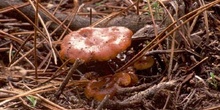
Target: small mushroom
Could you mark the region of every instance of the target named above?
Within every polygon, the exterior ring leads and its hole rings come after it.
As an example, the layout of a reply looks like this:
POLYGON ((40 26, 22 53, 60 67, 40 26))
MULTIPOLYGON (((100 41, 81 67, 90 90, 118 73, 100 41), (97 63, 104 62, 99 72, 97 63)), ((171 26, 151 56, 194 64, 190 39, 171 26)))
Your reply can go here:
POLYGON ((127 70, 120 72, 116 73, 113 75, 111 75, 100 77, 96 80, 91 80, 86 87, 84 92, 86 97, 89 98, 93 98, 97 100, 98 101, 102 101, 106 95, 109 95, 111 99, 113 97, 120 87, 125 87, 130 86, 138 83, 138 78, 135 74, 133 70, 131 71, 130 72, 131 68, 128 72, 127 70))
POLYGON ((140 70, 148 69, 149 68, 153 66, 155 62, 153 57, 149 56, 143 56, 141 59, 134 63, 134 65, 133 65, 135 69, 140 70))
POLYGON ((123 51, 129 47, 131 43, 131 38, 133 34, 133 32, 127 28, 123 27, 119 27, 113 26, 114 27, 100 28, 96 28, 90 27, 82 28, 67 35, 66 35, 61 44, 61 49, 60 54, 61 58, 65 59, 69 59, 72 63, 78 58, 85 61, 85 62, 94 61, 106 61, 110 59, 114 58, 118 55, 117 54, 123 51))
POLYGON ((116 83, 113 79, 113 76, 106 76, 98 78, 98 80, 91 80, 86 87, 84 92, 86 97, 89 98, 93 98, 97 100, 98 101, 102 101, 106 95, 110 95, 110 97, 113 97, 117 90, 116 83))

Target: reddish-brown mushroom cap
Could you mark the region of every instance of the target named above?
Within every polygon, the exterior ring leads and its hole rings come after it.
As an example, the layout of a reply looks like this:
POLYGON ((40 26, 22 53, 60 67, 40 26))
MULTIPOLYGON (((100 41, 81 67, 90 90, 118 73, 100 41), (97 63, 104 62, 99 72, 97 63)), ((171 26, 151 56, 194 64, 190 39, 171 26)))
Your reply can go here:
POLYGON ((77 58, 84 60, 86 62, 93 60, 94 61, 105 61, 116 57, 117 54, 123 51, 129 47, 131 43, 131 37, 133 34, 133 32, 127 28, 123 27, 119 27, 113 26, 114 27, 102 28, 96 28, 90 27, 82 28, 67 35, 63 40, 61 44, 61 49, 60 54, 61 58, 66 59, 70 59, 70 62, 74 62, 77 58))
POLYGON ((84 92, 86 97, 89 98, 93 98, 97 100, 98 101, 102 101, 106 95, 107 95, 111 96, 108 98, 112 98, 118 90, 121 87, 125 87, 133 85, 138 83, 138 78, 134 72, 133 68, 128 68, 130 69, 120 72, 116 73, 113 75, 111 75, 100 77, 96 80, 91 80, 87 85, 84 92))

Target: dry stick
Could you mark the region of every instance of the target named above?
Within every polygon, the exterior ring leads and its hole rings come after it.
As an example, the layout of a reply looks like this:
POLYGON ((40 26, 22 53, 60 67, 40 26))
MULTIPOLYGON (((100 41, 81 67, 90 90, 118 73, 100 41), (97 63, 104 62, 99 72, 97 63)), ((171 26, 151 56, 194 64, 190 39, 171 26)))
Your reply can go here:
POLYGON ((46 80, 46 81, 41 83, 38 85, 36 86, 38 87, 44 84, 49 82, 58 76, 62 74, 62 71, 61 73, 57 75, 57 74, 61 68, 62 69, 69 61, 70 60, 66 60, 56 71, 51 77, 50 79, 46 80))
MULTIPOLYGON (((173 50, 169 49, 171 50, 155 50, 144 52, 144 55, 148 56, 158 54, 162 54, 169 53, 173 50)), ((188 52, 185 50, 174 50, 174 52, 179 53, 184 52, 188 52)))
POLYGON ((36 27, 38 27, 38 15, 39 11, 38 13, 39 5, 38 7, 39 0, 37 0, 35 4, 36 4, 35 7, 36 7, 35 16, 35 22, 36 28, 35 26, 34 29, 34 58, 35 72, 35 78, 38 79, 38 75, 37 71, 38 67, 37 60, 37 46, 36 48, 37 42, 37 28, 36 27))
POLYGON ((102 109, 107 101, 110 97, 110 95, 106 95, 102 101, 98 106, 96 109, 97 110, 102 110, 102 109))
MULTIPOLYGON (((154 17, 150 3, 150 2, 151 1, 147 0, 147 2, 149 9, 151 17, 153 24, 154 32, 156 37, 158 34, 158 28, 157 30, 156 25, 154 17)), ((163 49, 162 45, 160 44, 159 43, 159 48, 162 49, 163 49)), ((164 56, 163 56, 164 58, 166 57, 164 56)))
POLYGON ((173 79, 171 78, 172 74, 171 76, 172 70, 172 69, 174 54, 175 44, 176 32, 174 32, 172 39, 171 45, 171 49, 170 58, 168 70, 168 76, 169 80, 173 79))
POLYGON ((188 35, 189 42, 191 45, 192 47, 194 45, 192 40, 190 36, 192 36, 191 33, 193 31, 194 27, 197 22, 199 16, 196 16, 193 20, 190 27, 189 28, 187 32, 187 37, 188 35))
MULTIPOLYGON (((206 40, 206 44, 210 43, 209 42, 209 31, 210 33, 209 29, 209 25, 208 20, 207 11, 204 11, 203 13, 205 25, 206 27, 205 26, 206 35, 205 33, 206 40)), ((205 4, 204 0, 199 0, 200 5, 203 6, 205 4)))
POLYGON ((137 9, 138 10, 136 11, 138 16, 140 13, 139 8, 139 4, 140 0, 137 0, 137 4, 136 5, 137 9))
MULTIPOLYGON (((49 59, 48 62, 50 63, 51 54, 51 50, 46 56, 46 57, 43 58, 43 62, 42 60, 41 62, 38 66, 38 69, 41 69, 46 62, 48 58, 49 59)), ((48 66, 44 67, 47 68, 47 67, 48 66)), ((47 63, 47 65, 48 65, 48 64, 47 63)))
MULTIPOLYGON (((52 14, 53 16, 56 12, 60 7, 63 1, 64 0, 60 0, 59 4, 57 5, 52 14)), ((44 9, 45 9, 45 8, 44 7, 44 9)))
POLYGON ((168 102, 169 102, 171 97, 171 93, 169 92, 168 96, 164 105, 163 110, 166 110, 167 105, 168 107, 168 102))
MULTIPOLYGON (((173 62, 174 50, 175 44, 174 40, 175 40, 176 33, 172 34, 175 36, 172 37, 171 48, 170 59, 169 63, 168 72, 168 78, 171 79, 170 77, 171 77, 172 68, 173 62)), ((169 16, 173 23, 176 21, 174 19, 168 10, 165 6, 163 2, 160 1, 162 0, 158 0, 165 9, 167 12, 169 16)), ((177 26, 175 23, 175 28, 177 26)), ((178 15, 178 12, 175 13, 178 15)))
MULTIPOLYGON (((35 67, 30 60, 26 57, 23 58, 34 68, 35 67)), ((23 56, 22 52, 19 52, 20 55, 23 56)))
POLYGON ((33 34, 30 34, 25 40, 23 43, 16 52, 12 58, 12 59, 8 66, 10 66, 13 61, 14 63, 14 61, 18 54, 21 50, 23 47, 24 49, 24 46, 31 36, 33 34))
POLYGON ((17 94, 17 92, 7 90, 1 89, 0 88, 0 92, 11 94, 17 94))
MULTIPOLYGON (((169 80, 173 79, 171 78, 172 74, 171 76, 172 70, 173 60, 174 54, 175 44, 176 32, 174 32, 172 37, 171 48, 170 58, 169 62, 168 71, 168 76, 169 80)), ((174 10, 177 12, 175 13, 176 15, 177 16, 179 15, 178 10, 179 9, 174 10)), ((172 22, 175 22, 173 17, 171 17, 172 22)), ((174 26, 177 27, 177 25, 174 26)), ((176 16, 176 20, 177 18, 176 16)))
POLYGON ((91 26, 92 22, 92 8, 90 8, 89 12, 90 24, 91 26))
MULTIPOLYGON (((147 0, 147 2, 149 10, 151 17, 151 19, 153 23, 154 31, 156 37, 158 33, 158 28, 157 30, 156 25, 154 17, 152 10, 151 5, 149 0, 147 0)), ((159 47, 162 49, 162 46, 159 47)))
POLYGON ((115 71, 118 72, 125 69, 125 68, 129 66, 135 62, 140 58, 142 57, 144 52, 147 51, 148 51, 152 49, 157 46, 157 44, 161 42, 171 34, 183 25, 187 23, 188 21, 193 19, 195 17, 201 13, 205 10, 220 2, 220 0, 216 0, 197 9, 192 11, 178 19, 178 20, 171 24, 163 31, 157 36, 145 47, 130 60, 124 65, 117 70, 115 71), (182 23, 166 34, 166 35, 162 37, 166 30, 171 28, 171 27, 177 23, 177 21, 181 20, 182 19, 187 17, 190 17, 187 20, 182 23), (162 38, 155 44, 153 45, 153 44, 156 40, 160 38, 161 36, 162 38), (191 17, 188 16, 192 15, 191 16, 191 17), (153 46, 151 46, 152 44, 153 46), (197 14, 194 14, 195 13, 197 14))
MULTIPOLYGON (((168 10, 164 4, 161 0, 157 0, 159 3, 160 1, 160 3, 164 8, 168 14, 168 15, 172 21, 172 22, 176 22, 175 21, 173 17, 168 10)), ((187 40, 185 36, 184 38, 184 34, 183 36, 182 32, 178 31, 178 32, 185 41, 189 47, 190 44, 187 40)), ((177 26, 176 23, 175 26, 177 26)))
POLYGON ((172 80, 168 82, 163 82, 153 86, 149 88, 134 95, 122 101, 121 103, 127 103, 133 101, 140 101, 145 98, 150 96, 157 92, 159 90, 166 88, 171 88, 175 86, 176 85, 176 81, 174 80, 172 80))
POLYGON ((8 51, 10 49, 6 47, 4 48, 0 48, 0 52, 8 51))
POLYGON ((193 21, 189 29, 188 35, 189 33, 188 37, 193 30, 198 18, 198 16, 196 16, 193 20, 193 21))
MULTIPOLYGON (((83 87, 90 82, 88 81, 90 80, 79 80, 75 81, 72 81, 66 85, 66 87, 70 87, 77 86, 83 87)), ((36 91, 31 93, 30 96, 32 94, 43 93, 57 90, 57 87, 52 87, 54 88, 50 88, 36 91)), ((58 84, 54 86, 60 86, 61 82, 59 81, 57 81, 53 84, 57 83, 58 84)))
MULTIPOLYGON (((13 8, 17 11, 23 16, 35 27, 37 27, 31 20, 19 10, 15 8, 13 8)), ((38 27, 37 30, 38 28, 38 32, 40 32, 43 37, 47 40, 49 39, 46 39, 45 35, 46 36, 38 27)), ((43 42, 40 42, 37 47, 42 43, 43 42)), ((12 7, 13 7, 13 6, 12 5, 12 7)), ((0 29, 0 31, 1 31, 1 30, 0 29)), ((43 41, 44 41, 44 40, 43 39, 43 41)), ((30 51, 29 50, 29 52, 30 52, 30 51)), ((27 54, 26 53, 26 55, 27 55, 27 54)), ((21 58, 20 59, 21 61, 21 58)), ((14 62, 14 64, 15 64, 15 63, 14 62)))
POLYGON ((12 49, 13 47, 11 42, 10 44, 9 55, 8 53, 9 57, 8 55, 9 61, 10 63, 11 61, 12 53, 12 49))
POLYGON ((115 17, 116 16, 120 14, 120 12, 114 12, 101 19, 95 22, 91 25, 90 26, 90 27, 94 27, 103 22, 109 18, 115 17))
MULTIPOLYGON (((88 24, 88 20, 85 17, 77 16, 77 18, 76 22, 72 22, 71 27, 73 29, 79 29, 79 28, 88 26, 89 22, 88 24)), ((0 0, 0 2, 3 2, 0 5, 1 8, 7 7, 12 5, 23 4, 22 0, 0 0)), ((23 13, 27 14, 28 17, 34 21, 34 12, 33 8, 29 5, 28 6, 20 8, 20 11, 21 9, 23 13)), ((55 29, 59 23, 58 23, 52 19, 51 18, 50 16, 46 14, 40 13, 42 17, 43 17, 46 22, 52 20, 54 22, 56 22, 50 27, 48 28, 52 29, 55 29)), ((59 17, 57 18, 61 20, 66 18, 67 14, 61 13, 60 13, 55 16, 59 17)), ((20 17, 18 16, 13 16, 16 17, 20 17)), ((63 24, 62 27, 64 26, 63 24)), ((16 12, 15 14, 17 14, 16 12)), ((10 14, 9 16, 11 16, 10 14)))
POLYGON ((69 81, 73 73, 74 73, 78 66, 79 66, 84 62, 82 60, 78 59, 76 59, 76 60, 69 71, 64 80, 60 86, 58 90, 55 94, 55 95, 58 99, 59 97, 63 91, 65 87, 69 81))
MULTIPOLYGON (((156 25, 154 17, 150 3, 150 2, 151 1, 147 0, 147 2, 149 9, 151 17, 153 24, 154 32, 156 37, 158 34, 158 28, 157 30, 156 25)), ((163 49, 163 47, 159 42, 158 44, 160 49, 163 49)), ((165 56, 163 54, 162 56, 165 61, 167 60, 165 56)), ((157 39, 157 41, 158 41, 158 40, 157 39)))
POLYGON ((20 97, 26 96, 34 92, 44 89, 55 86, 60 85, 58 84, 54 84, 56 85, 49 84, 51 85, 48 85, 41 87, 33 89, 29 91, 25 92, 21 94, 19 94, 15 96, 8 98, 5 100, 1 102, 0 101, 0 106, 4 105, 6 103, 11 101, 20 97))
MULTIPOLYGON (((25 101, 25 99, 24 101, 22 97, 17 98, 22 102, 25 107, 32 108, 33 110, 33 108, 29 106, 31 105, 28 105, 25 101)), ((14 91, 15 91, 17 92, 17 94, 22 92, 18 91, 16 91, 14 88, 11 84, 11 82, 9 82, 10 87, 11 86, 11 90, 14 91)))
MULTIPOLYGON (((41 106, 45 106, 43 107, 48 109, 46 110, 61 110, 63 109, 58 109, 58 108, 47 103, 43 101, 41 101, 40 104, 41 106)), ((65 109, 64 108, 64 110, 65 110, 65 109)))
POLYGON ((109 18, 112 18, 122 13, 127 11, 127 10, 131 8, 136 4, 138 3, 136 1, 135 3, 127 7, 126 9, 119 12, 114 12, 107 16, 99 20, 98 20, 91 25, 89 26, 92 27, 97 26, 99 24, 103 22, 109 18))
MULTIPOLYGON (((28 94, 24 93, 26 94, 24 95, 19 96, 21 97, 29 95, 39 94, 47 92, 49 92, 57 90, 58 89, 56 88, 62 83, 58 82, 53 83, 56 85, 52 85, 50 87, 41 89, 39 90, 34 91, 28 94), (54 86, 58 86, 56 87, 54 86)), ((82 80, 78 81, 73 81, 69 84, 65 87, 81 86, 83 85, 84 86, 90 81, 88 80, 82 80)), ((18 95, 18 92, 13 91, 9 91, 1 89, 0 88, 0 92, 6 93, 14 95, 18 95)), ((0 101, 2 101, 10 99, 11 98, 0 98, 0 101)), ((37 87, 40 88, 42 87, 37 87)), ((22 82, 21 84, 23 84, 22 82)), ((14 97, 13 95, 12 97, 14 97)))
MULTIPOLYGON (((38 90, 35 92, 33 92, 29 95, 33 95, 37 94, 38 95, 39 93, 43 93, 56 90, 56 88, 52 88, 50 89, 46 89, 38 90)), ((63 107, 59 107, 61 106, 55 104, 47 99, 43 98, 45 97, 39 96, 38 96, 39 98, 46 102, 47 102, 47 105, 49 103, 50 104, 57 108, 60 108, 62 110, 64 110, 63 107)), ((18 95, 18 92, 5 90, 4 89, 0 89, 0 92, 11 94, 18 95)), ((0 100, 7 100, 7 98, 1 98, 0 100)), ((28 86, 24 85, 25 86, 27 87, 28 86)))
POLYGON ((184 50, 200 58, 204 58, 202 56, 197 53, 193 50, 190 50, 186 49, 184 50))
MULTIPOLYGON (((43 73, 45 73, 47 70, 50 64, 52 56, 51 56, 51 52, 48 54, 48 56, 46 56, 45 60, 44 60, 46 62, 47 59, 49 59, 48 62, 45 67, 43 73), (49 58, 48 58, 49 57, 49 58)), ((40 68, 38 67, 40 69, 43 66, 44 63, 42 63, 42 66, 40 68)))
MULTIPOLYGON (((66 109, 58 105, 53 102, 52 102, 49 100, 45 98, 38 94, 35 94, 35 95, 48 104, 53 106, 62 110, 66 110, 66 109)), ((30 88, 26 85, 24 83, 24 86, 30 90, 32 89, 30 88)))
MULTIPOLYGON (((66 29, 70 32, 71 32, 71 28, 70 30, 65 24, 55 17, 54 16, 53 14, 55 13, 51 14, 46 8, 45 10, 45 6, 44 8, 40 3, 39 6, 42 10, 43 13, 48 16, 51 20, 57 24, 59 25, 55 28, 57 29, 52 30, 55 31, 61 27, 64 29, 66 29)), ((53 32, 52 31, 52 33, 53 33, 53 32)))
POLYGON ((204 62, 204 61, 208 59, 208 57, 206 57, 199 62, 187 70, 188 71, 190 71, 200 64, 204 62))
POLYGON ((45 36, 44 32, 41 31, 35 24, 36 23, 34 23, 22 12, 16 8, 12 6, 10 7, 12 7, 24 17, 26 18, 26 20, 36 28, 38 29, 38 33, 39 31, 41 35, 45 38, 46 38, 46 34, 45 36))
MULTIPOLYGON (((32 21, 25 15, 19 10, 15 8, 13 8, 17 11, 27 19, 38 31, 39 32, 40 32, 43 37, 47 40, 48 40, 46 36, 45 34, 44 36, 44 34, 32 21)), ((53 49, 57 52, 55 53, 59 53, 56 51, 56 48, 53 49)), ((61 59, 61 61, 62 61, 62 60, 61 59)))
POLYGON ((218 105, 211 105, 211 107, 207 107, 202 109, 203 110, 219 110, 220 108, 220 104, 216 104, 218 105))
MULTIPOLYGON (((128 28, 135 32, 141 28, 147 23, 149 23, 149 19, 148 21, 149 16, 145 15, 139 15, 141 16, 135 15, 130 15, 126 16, 119 16, 114 18, 110 21, 108 22, 104 22, 99 25, 99 27, 114 26, 123 26, 128 28), (132 21, 134 22, 129 22, 132 21)), ((69 28, 73 30, 76 30, 85 27, 89 26, 89 18, 81 16, 76 15, 75 19, 74 20, 69 28)), ((0 0, 0 7, 2 8, 13 5, 15 6, 17 4, 21 4, 23 3, 22 0, 0 0)), ((34 12, 33 8, 29 5, 28 6, 20 8, 18 9, 20 10, 24 13, 33 21, 34 19, 34 12)), ((41 16, 43 17, 45 22, 50 21, 50 20, 53 22, 49 28, 49 29, 54 30, 58 25, 51 17, 42 11, 41 13, 40 11, 41 16)), ((59 20, 63 21, 68 15, 69 14, 63 13, 58 13, 55 15, 59 20)), ((15 12, 9 12, 17 15, 19 16, 13 16, 14 17, 20 17, 16 19, 26 20, 21 18, 24 18, 19 15, 22 15, 15 12)), ((55 32, 58 34, 62 34, 61 33, 60 31, 64 29, 60 27, 59 31, 55 32)), ((93 22, 97 21, 98 20, 97 18, 93 18, 93 22)), ((8 16, 12 16, 12 15, 10 15, 8 14, 8 16)))
MULTIPOLYGON (((60 27, 61 27, 65 28, 62 30, 68 30, 66 31, 71 32, 73 31, 69 29, 71 28, 69 28, 64 24, 66 21, 68 17, 64 20, 62 22, 55 17, 53 16, 55 15, 53 15, 49 12, 42 6, 40 5, 43 10, 47 12, 47 13, 51 19, 55 19, 53 20, 57 22, 54 23, 58 22, 60 24, 57 24, 57 27, 50 33, 51 37, 56 31, 60 29, 60 27)), ((60 35, 60 38, 56 41, 59 41, 63 36, 64 35, 60 35)), ((66 34, 64 33, 66 32, 62 31, 63 34, 66 34)), ((51 23, 52 23, 52 22, 51 21, 51 23)))
MULTIPOLYGON (((174 51, 173 53, 174 50, 174 44, 175 36, 173 36, 172 39, 172 44, 171 48, 173 51, 170 52, 171 55, 169 56, 171 56, 170 59, 168 71, 168 79, 169 77, 170 76, 173 62, 174 51)), ((173 17, 164 4, 161 0, 157 0, 159 3, 160 1, 160 3, 164 8, 168 14, 172 22, 174 23, 175 21, 173 17)), ((175 24, 174 26, 176 27, 178 25, 175 24)), ((176 35, 175 32, 174 35, 176 35)), ((179 33, 181 34, 180 31, 179 33)), ((184 38, 185 40, 185 37, 184 38)))
MULTIPOLYGON (((135 11, 136 9, 137 11, 137 7, 139 0, 135 1, 137 2, 136 5, 133 6, 135 11)), ((132 4, 133 4, 135 3, 131 0, 129 0, 129 2, 127 2, 128 5, 129 3, 130 2, 132 4)), ((137 15, 138 15, 138 14, 137 13, 137 15)))
MULTIPOLYGON (((0 34, 3 34, 5 36, 2 36, 8 38, 17 42, 21 45, 23 44, 23 41, 20 39, 12 35, 5 32, 1 30, 0 29, 0 34)), ((1 35, 0 37, 2 37, 1 35)))
MULTIPOLYGON (((27 52, 21 57, 11 64, 10 66, 14 66, 16 64, 25 57, 29 54, 34 51, 34 48, 31 49, 27 52)), ((37 47, 39 47, 41 43, 42 43, 46 40, 42 40, 38 45, 37 43, 37 47)))
POLYGON ((119 94, 131 93, 137 91, 135 92, 139 91, 144 90, 158 83, 158 81, 161 81, 161 79, 159 78, 150 83, 146 83, 139 85, 131 87, 127 87, 118 89, 117 94, 118 94, 121 95, 119 94))
POLYGON ((21 101, 25 107, 26 108, 33 109, 31 110, 36 109, 34 107, 29 105, 30 104, 27 104, 26 100, 22 99, 24 98, 19 97, 19 101, 20 99, 21 101))
POLYGON ((12 103, 6 106, 9 108, 14 107, 19 104, 23 104, 22 103, 21 101, 17 101, 16 103, 12 103))
MULTIPOLYGON (((13 10, 13 7, 7 7, 5 8, 0 9, 0 13, 5 13, 9 11, 13 10)), ((16 5, 15 7, 14 5, 14 8, 19 8, 29 5, 29 2, 27 2, 25 3, 16 5)))
MULTIPOLYGON (((30 60, 26 57, 25 56, 23 57, 34 69, 34 66, 30 60)), ((17 53, 18 51, 18 55, 19 53, 22 57, 23 55, 23 53, 19 51, 15 48, 14 49, 17 53)), ((15 65, 11 65, 12 61, 11 61, 9 65, 9 67, 13 66, 15 65)))
POLYGON ((149 97, 153 96, 156 92, 162 89, 171 88, 175 87, 177 83, 177 81, 176 80, 172 80, 168 82, 162 82, 147 89, 143 91, 139 92, 136 94, 120 102, 118 101, 111 102, 111 105, 108 105, 108 103, 106 103, 105 107, 113 106, 111 107, 117 106, 122 107, 126 106, 130 106, 137 103, 141 103, 142 100, 149 97))
MULTIPOLYGON (((72 5, 75 5, 73 10, 70 16, 67 17, 66 20, 63 21, 64 24, 68 18, 68 17, 72 17, 71 18, 67 26, 68 27, 70 27, 72 21, 74 20, 77 13, 80 9, 81 7, 80 8, 78 0, 74 0, 74 4, 72 5)), ((63 34, 59 37, 58 41, 59 39, 60 41, 65 34, 67 30, 66 28, 62 33, 63 34)))
POLYGON ((187 110, 186 109, 190 101, 195 94, 196 93, 196 89, 194 89, 190 94, 189 98, 187 98, 187 102, 184 104, 183 110, 187 110))
MULTIPOLYGON (((52 54, 54 58, 54 63, 57 64, 57 58, 53 47, 50 35, 46 26, 40 14, 38 12, 37 15, 46 33, 49 43, 50 49, 51 47, 52 54)), ((29 1, 31 5, 35 11, 36 13, 36 8, 31 0, 29 0, 29 1)))

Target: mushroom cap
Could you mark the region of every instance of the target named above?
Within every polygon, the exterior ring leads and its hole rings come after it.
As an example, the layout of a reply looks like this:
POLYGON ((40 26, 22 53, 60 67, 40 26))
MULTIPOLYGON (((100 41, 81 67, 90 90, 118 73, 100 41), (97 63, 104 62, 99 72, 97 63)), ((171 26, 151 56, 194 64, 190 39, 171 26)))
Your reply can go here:
POLYGON ((90 80, 90 81, 87 85, 84 92, 86 97, 89 98, 93 98, 97 100, 98 101, 102 101, 106 95, 109 95, 111 99, 112 98, 118 90, 119 87, 125 87, 133 85, 138 83, 138 78, 134 72, 133 68, 128 68, 127 70, 116 73, 113 75, 111 75, 100 77, 96 80, 90 80))
POLYGON ((66 35, 61 44, 61 49, 60 54, 61 58, 65 59, 69 59, 72 63, 78 58, 85 61, 85 62, 94 61, 106 61, 110 59, 114 58, 118 55, 117 54, 125 50, 130 46, 131 42, 131 38, 133 34, 133 32, 127 28, 125 27, 120 27, 112 26, 114 27, 100 28, 96 28, 90 27, 82 28, 77 31, 71 32, 70 34, 66 35))

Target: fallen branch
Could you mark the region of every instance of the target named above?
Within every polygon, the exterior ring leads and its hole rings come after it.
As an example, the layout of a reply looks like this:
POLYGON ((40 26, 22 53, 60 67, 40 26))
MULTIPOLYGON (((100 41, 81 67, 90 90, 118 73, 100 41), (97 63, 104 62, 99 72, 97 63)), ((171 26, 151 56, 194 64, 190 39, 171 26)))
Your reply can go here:
POLYGON ((136 94, 124 100, 119 102, 120 101, 114 101, 110 100, 106 102, 105 107, 110 108, 115 108, 119 109, 117 108, 128 107, 134 107, 134 105, 136 105, 141 104, 142 100, 150 97, 154 95, 158 91, 162 89, 167 89, 175 87, 175 85, 178 83, 174 80, 172 80, 168 82, 163 82, 153 86, 143 91, 139 92, 136 94))
MULTIPOLYGON (((122 17, 123 16, 118 16, 114 18, 107 22, 102 22, 99 26, 99 27, 118 26, 123 26, 128 28, 135 32, 151 21, 148 15, 128 15, 128 16, 122 17)), ((74 20, 71 23, 70 27, 68 27, 72 30, 76 30, 79 29, 83 27, 86 27, 90 25, 90 18, 76 15, 74 20)), ((24 4, 25 3, 21 1, 23 0, 0 0, 0 8, 14 7, 24 4)), ((35 13, 33 9, 30 5, 25 5, 19 8, 18 9, 31 19, 33 21, 34 21, 35 13)), ((2 13, 8 16, 18 19, 18 20, 27 21, 23 16, 16 11, 15 10, 11 10, 9 11, 0 11, 0 13, 2 13)), ((68 14, 60 13, 55 13, 55 17, 61 21, 62 22, 66 17, 67 19, 68 14)), ((52 21, 53 21, 48 15, 43 13, 41 9, 40 11, 40 14, 45 22, 52 21)), ((49 28, 49 29, 53 30, 58 26, 57 24, 53 22, 49 28)), ((98 20, 99 19, 93 18, 92 21, 94 22, 98 20)), ((68 19, 65 25, 71 20, 69 19, 68 19)), ((70 16, 69 18, 71 18, 70 16)))

